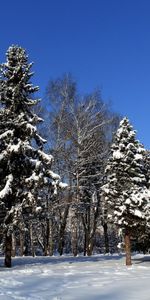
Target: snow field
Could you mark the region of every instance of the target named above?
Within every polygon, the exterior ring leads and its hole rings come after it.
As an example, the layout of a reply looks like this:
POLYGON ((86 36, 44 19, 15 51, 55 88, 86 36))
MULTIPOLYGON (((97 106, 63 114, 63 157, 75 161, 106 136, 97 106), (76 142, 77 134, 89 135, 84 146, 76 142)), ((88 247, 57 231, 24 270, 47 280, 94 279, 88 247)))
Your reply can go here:
MULTIPOLYGON (((66 256, 60 257, 40 257, 30 258, 32 257, 17 258, 13 259, 13 265, 12 269, 5 269, 0 266, 0 300, 8 300, 12 299, 25 300, 150 300, 150 285, 149 281, 150 275, 150 256, 146 256, 138 255, 134 256, 132 268, 124 266, 125 260, 123 256, 101 256, 85 257, 79 257, 75 258, 66 256)), ((0 258, 0 263, 2 267, 2 258, 0 258)))

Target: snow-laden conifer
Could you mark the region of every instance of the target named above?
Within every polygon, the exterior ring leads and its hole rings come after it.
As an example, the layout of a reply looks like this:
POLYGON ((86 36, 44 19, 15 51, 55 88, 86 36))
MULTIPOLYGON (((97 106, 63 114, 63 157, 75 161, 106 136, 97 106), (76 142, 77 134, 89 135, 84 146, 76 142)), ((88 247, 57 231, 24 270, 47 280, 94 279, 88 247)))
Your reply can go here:
MULTIPOLYGON (((109 217, 114 223, 121 228, 122 228, 125 235, 126 249, 128 251, 130 240, 130 236, 135 234, 138 230, 145 227, 146 223, 149 218, 149 210, 150 196, 149 183, 147 175, 147 171, 145 165, 145 155, 146 151, 144 148, 136 138, 136 132, 134 131, 127 118, 124 118, 121 122, 116 134, 114 141, 111 148, 111 156, 108 162, 105 173, 106 177, 106 182, 103 188, 105 199, 107 203, 110 212, 109 217)), ((130 257, 129 259, 130 254, 129 253, 127 264, 131 264, 130 257)))
POLYGON ((36 127, 38 123, 42 121, 31 109, 39 100, 37 99, 33 99, 33 93, 38 91, 38 87, 33 85, 30 80, 33 74, 31 71, 32 63, 28 63, 28 57, 25 50, 17 46, 13 46, 8 49, 6 56, 7 56, 7 62, 1 65, 0 92, 0 166, 0 205, 5 210, 6 214, 4 222, 5 223, 6 237, 5 264, 10 267, 11 263, 11 233, 14 227, 22 220, 23 210, 30 206, 32 211, 36 211, 36 204, 38 197, 38 193, 44 186, 48 185, 51 189, 51 194, 56 193, 58 187, 60 182, 60 177, 51 171, 51 167, 53 159, 51 155, 46 154, 43 150, 43 145, 46 141, 39 135, 36 127))

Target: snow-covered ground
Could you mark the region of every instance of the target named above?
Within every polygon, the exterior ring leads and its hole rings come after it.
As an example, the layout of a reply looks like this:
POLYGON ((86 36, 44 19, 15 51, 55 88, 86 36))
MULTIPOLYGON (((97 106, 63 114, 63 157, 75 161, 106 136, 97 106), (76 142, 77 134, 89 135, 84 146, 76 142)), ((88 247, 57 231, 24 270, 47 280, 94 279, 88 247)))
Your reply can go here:
POLYGON ((13 267, 10 269, 4 269, 2 266, 3 262, 3 258, 0 258, 0 300, 16 299, 19 300, 97 300, 150 300, 150 256, 137 255, 133 257, 133 267, 126 267, 124 264, 124 256, 114 255, 112 256, 94 256, 90 258, 86 257, 79 257, 75 258, 66 256, 60 257, 40 257, 30 258, 32 257, 16 258, 13 259, 13 267))

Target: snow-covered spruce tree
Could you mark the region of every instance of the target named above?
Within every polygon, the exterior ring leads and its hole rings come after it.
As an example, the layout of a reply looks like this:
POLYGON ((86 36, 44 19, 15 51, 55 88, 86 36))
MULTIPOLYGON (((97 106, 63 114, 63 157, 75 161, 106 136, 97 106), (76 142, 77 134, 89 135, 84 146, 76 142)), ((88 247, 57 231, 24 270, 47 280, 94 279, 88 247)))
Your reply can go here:
POLYGON ((120 125, 111 148, 111 156, 108 162, 105 173, 106 177, 106 182, 103 188, 106 203, 110 214, 109 216, 110 220, 123 230, 126 252, 126 264, 131 265, 130 237, 138 233, 138 230, 145 229, 146 223, 149 216, 149 209, 150 197, 149 184, 147 175, 147 171, 145 167, 144 158, 146 150, 144 148, 135 137, 135 132, 130 124, 128 119, 124 118, 120 123, 120 125))
POLYGON ((0 92, 0 177, 0 207, 2 207, 5 212, 5 217, 3 222, 5 235, 5 266, 10 267, 11 265, 11 254, 12 242, 11 235, 14 229, 19 223, 23 221, 23 212, 28 206, 35 212, 37 208, 36 204, 39 192, 44 186, 48 185, 51 189, 52 194, 55 192, 59 183, 59 176, 55 174, 51 171, 51 165, 53 160, 52 156, 45 153, 42 149, 43 145, 46 141, 38 134, 36 125, 43 120, 32 112, 32 108, 39 100, 33 100, 32 94, 38 90, 38 87, 34 87, 30 81, 30 79, 33 74, 31 71, 32 63, 28 64, 28 57, 25 50, 17 46, 11 46, 7 52, 7 62, 1 65, 0 92))

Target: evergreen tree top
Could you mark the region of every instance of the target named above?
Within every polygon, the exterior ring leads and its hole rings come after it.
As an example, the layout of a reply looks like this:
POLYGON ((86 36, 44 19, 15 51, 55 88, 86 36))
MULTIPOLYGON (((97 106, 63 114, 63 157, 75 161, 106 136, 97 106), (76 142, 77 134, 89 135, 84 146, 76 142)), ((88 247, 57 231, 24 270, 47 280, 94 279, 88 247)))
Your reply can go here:
POLYGON ((20 64, 25 65, 28 63, 28 55, 26 53, 25 49, 22 48, 17 45, 13 45, 9 47, 6 53, 7 61, 7 63, 6 64, 13 67, 19 66, 20 64))
POLYGON ((129 139, 129 138, 131 139, 135 137, 136 133, 136 132, 137 131, 133 130, 133 126, 130 123, 129 119, 126 117, 124 117, 120 122, 119 127, 116 134, 116 138, 120 138, 119 139, 124 137, 129 139), (130 131, 130 135, 129 133, 130 131))
POLYGON ((122 227, 126 226, 131 228, 135 228, 139 224, 140 220, 144 221, 143 225, 149 217, 149 201, 150 197, 149 184, 149 177, 146 166, 145 161, 146 151, 143 146, 136 138, 136 131, 135 131, 127 118, 124 118, 120 123, 119 127, 116 133, 111 149, 111 155, 109 159, 105 172, 106 182, 103 187, 104 194, 107 200, 108 206, 111 209, 113 217, 113 222, 122 227))
POLYGON ((34 87, 30 80, 33 74, 30 70, 33 64, 34 63, 28 63, 28 56, 23 48, 16 45, 12 45, 12 46, 8 48, 6 55, 7 59, 6 63, 1 64, 1 74, 2 74, 0 82, 0 100, 3 105, 7 108, 17 111, 19 110, 28 111, 28 106, 36 104, 40 100, 33 100, 31 95, 39 89, 37 85, 34 87))
POLYGON ((145 150, 143 145, 136 139, 136 132, 137 131, 133 130, 133 126, 130 123, 128 118, 126 116, 120 123, 114 139, 114 143, 112 145, 111 150, 114 159, 119 159, 124 158, 124 155, 131 156, 137 159, 140 159, 140 155, 144 154, 146 150, 145 150), (134 157, 136 153, 138 156, 134 157))
POLYGON ((51 171, 51 167, 53 160, 52 155, 46 154, 43 150, 43 146, 46 141, 38 134, 38 130, 36 126, 38 122, 43 121, 31 110, 30 105, 36 104, 36 101, 28 96, 38 89, 33 86, 29 78, 34 74, 30 72, 31 64, 28 63, 28 57, 25 50, 18 46, 11 46, 7 52, 7 62, 1 65, 0 96, 0 101, 2 105, 0 108, 0 203, 5 201, 5 206, 8 210, 14 206, 16 210, 29 200, 33 203, 36 202, 37 195, 43 189, 49 188, 52 194, 56 193, 58 187, 64 188, 65 184, 61 183, 58 175, 51 171))

